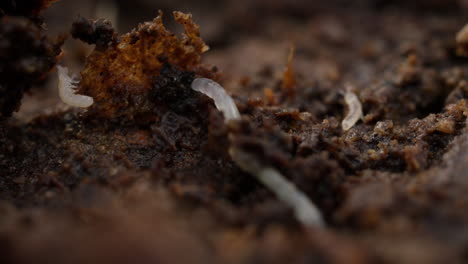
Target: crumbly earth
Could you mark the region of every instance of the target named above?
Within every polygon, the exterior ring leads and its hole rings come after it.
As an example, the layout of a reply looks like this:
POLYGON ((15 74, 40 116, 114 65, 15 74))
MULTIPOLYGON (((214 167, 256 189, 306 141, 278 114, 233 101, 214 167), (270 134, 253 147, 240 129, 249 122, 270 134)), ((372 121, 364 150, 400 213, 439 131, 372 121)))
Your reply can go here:
POLYGON ((63 38, 59 38, 52 40, 46 36, 43 29, 28 18, 22 17, 10 17, 6 16, 0 19, 0 120, 10 116, 13 112, 18 110, 24 93, 30 89, 34 84, 39 83, 54 66, 61 51, 60 47, 63 43, 63 38))
MULTIPOLYGON (((71 109, 42 115, 28 122, 15 117, 0 121, 0 263, 383 263, 463 263, 468 261, 468 126, 468 59, 459 52, 456 35, 467 23, 464 1, 358 1, 353 5, 337 0, 310 6, 308 1, 250 1, 223 1, 225 8, 207 7, 206 17, 200 18, 202 25, 210 25, 205 42, 212 44, 210 53, 190 16, 176 11, 175 19, 184 26, 186 36, 177 37, 164 27, 161 16, 120 37, 105 20, 77 19, 71 33, 75 37, 96 45, 81 73, 79 92, 93 97, 96 103, 88 110, 71 109), (241 171, 227 153, 232 145, 257 158, 260 163, 277 168, 320 208, 328 226, 323 229, 306 229, 296 221, 292 211, 250 175, 241 171), (209 98, 189 88, 193 79, 202 76, 219 80, 233 97, 242 115, 242 120, 227 123, 209 98), (364 117, 348 131, 342 131, 341 121, 348 111, 342 95, 348 86, 357 95, 363 107, 364 117)), ((0 107, 11 100, 0 93, 0 107)))
POLYGON ((54 2, 58 0, 5 0, 0 3, 0 17, 4 15, 21 16, 32 17, 36 17, 45 9, 50 6, 54 2))

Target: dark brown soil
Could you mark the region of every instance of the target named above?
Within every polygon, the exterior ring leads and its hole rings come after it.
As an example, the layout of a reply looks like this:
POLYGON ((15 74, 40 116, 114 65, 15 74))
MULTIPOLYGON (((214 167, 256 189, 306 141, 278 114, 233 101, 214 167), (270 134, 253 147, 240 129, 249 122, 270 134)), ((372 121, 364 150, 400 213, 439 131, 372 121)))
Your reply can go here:
POLYGON ((163 9, 166 16, 141 25, 127 34, 117 34, 108 21, 95 19, 95 14, 82 14, 73 24, 65 10, 94 5, 94 1, 75 2, 63 0, 44 12, 45 19, 38 18, 40 8, 33 4, 22 10, 0 6, 0 111, 0 263, 463 263, 468 261, 468 100, 468 61, 456 40, 457 33, 465 26, 468 4, 462 0, 401 1, 335 0, 312 4, 307 0, 205 1, 161 1, 158 5, 145 1, 119 1, 119 28, 129 28, 129 22, 146 15, 147 10, 163 9), (324 216, 327 227, 323 229, 305 228, 295 220, 293 212, 252 176, 242 171, 230 158, 228 150, 232 145, 250 153, 263 164, 276 168, 317 204, 324 216), (53 80, 51 70, 57 62, 61 41, 52 41, 56 29, 71 31, 72 36, 97 47, 88 55, 76 40, 69 40, 75 46, 64 46, 64 60, 71 65, 81 64, 80 93, 92 96, 95 102, 88 110, 65 108, 59 103, 45 106, 44 101, 27 95, 18 114, 9 115, 18 108, 25 91, 48 98, 57 94, 53 80), (208 97, 189 88, 193 79, 201 76, 218 80, 233 97, 242 115, 242 120, 227 123, 208 97), (362 102, 364 117, 348 131, 342 131, 341 121, 348 111, 342 95, 348 86, 362 102), (186 36, 177 35, 171 10, 194 12, 193 20, 182 13, 174 13, 175 20, 185 28, 186 36))
POLYGON ((11 115, 13 111, 18 111, 24 92, 29 90, 33 84, 40 82, 55 64, 60 51, 60 47, 63 43, 63 37, 53 41, 46 37, 43 29, 28 18, 6 16, 0 19, 0 58, 1 62, 0 67, 0 121, 11 115))

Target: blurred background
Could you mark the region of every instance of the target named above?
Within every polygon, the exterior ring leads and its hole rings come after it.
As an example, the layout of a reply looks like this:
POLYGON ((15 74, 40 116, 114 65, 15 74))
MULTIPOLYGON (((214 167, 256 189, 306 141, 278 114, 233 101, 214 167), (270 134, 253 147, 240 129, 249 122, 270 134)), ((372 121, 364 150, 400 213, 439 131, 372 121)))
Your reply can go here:
MULTIPOLYGON (((62 0, 55 3, 43 13, 48 34, 52 37, 69 32, 72 22, 79 16, 87 18, 104 18, 109 20, 120 34, 125 34, 142 22, 152 20, 161 9, 165 14, 164 19, 166 27, 177 34, 181 34, 181 27, 174 23, 171 12, 176 10, 193 14, 194 21, 200 25, 202 37, 211 49, 204 57, 204 63, 216 65, 223 73, 223 83, 230 92, 238 92, 241 88, 238 83, 246 80, 258 73, 266 73, 279 74, 284 67, 290 47, 296 46, 295 63, 297 72, 310 82, 325 82, 331 85, 344 82, 348 74, 355 81, 355 76, 361 76, 358 84, 367 84, 370 80, 365 78, 382 69, 369 69, 376 64, 362 61, 355 56, 384 53, 392 50, 401 53, 400 49, 410 46, 415 46, 431 37, 435 26, 449 34, 454 34, 464 22, 465 15, 468 10, 468 0, 330 0, 326 1, 296 0, 204 0, 200 1, 180 0, 86 0, 80 1, 62 0), (323 76, 329 76, 324 81, 323 76)), ((17 117, 29 119, 44 111, 48 111, 60 103, 55 91, 56 77, 52 74, 43 89, 48 93, 37 93, 27 96, 17 117)), ((61 63, 72 69, 77 74, 84 65, 86 56, 92 51, 93 47, 69 37, 63 49, 64 55, 61 63)), ((256 96, 256 91, 249 88, 245 92, 256 96)))

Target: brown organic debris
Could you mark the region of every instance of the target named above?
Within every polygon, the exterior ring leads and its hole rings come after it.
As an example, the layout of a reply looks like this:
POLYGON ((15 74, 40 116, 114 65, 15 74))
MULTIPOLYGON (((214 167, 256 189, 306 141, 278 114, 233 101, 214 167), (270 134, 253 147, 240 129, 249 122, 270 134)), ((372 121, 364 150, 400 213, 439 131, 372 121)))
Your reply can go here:
POLYGON ((47 37, 42 29, 26 18, 16 17, 4 17, 0 19, 0 52, 0 119, 11 116, 12 112, 18 110, 24 93, 30 89, 32 85, 44 78, 46 74, 50 71, 57 61, 57 57, 61 52, 60 48, 63 43, 63 39, 52 40, 47 37))
MULTIPOLYGON (((90 96, 94 98, 94 113, 100 116, 113 117, 134 113, 132 109, 144 112, 149 106, 148 96, 165 64, 171 65, 182 71, 191 72, 209 78, 215 78, 216 72, 201 64, 201 55, 209 49, 200 37, 199 28, 191 19, 191 15, 178 12, 174 12, 174 18, 185 28, 185 35, 181 38, 176 36, 165 28, 162 21, 162 11, 153 21, 140 24, 138 28, 129 33, 119 37, 119 41, 117 41, 102 51, 102 46, 97 47, 93 53, 88 57, 86 65, 81 74, 82 78, 79 88, 79 93, 90 96)), ((80 27, 77 21, 74 26, 75 30, 80 27)), ((93 41, 100 38, 93 36, 93 41)), ((109 36, 113 34, 104 33, 109 36)), ((89 22, 83 21, 87 25, 89 22)))
POLYGON ((73 38, 79 39, 89 44, 96 44, 96 49, 100 50, 104 50, 110 45, 117 43, 117 34, 112 26, 110 22, 104 19, 92 20, 88 20, 80 16, 72 25, 71 34, 73 38))

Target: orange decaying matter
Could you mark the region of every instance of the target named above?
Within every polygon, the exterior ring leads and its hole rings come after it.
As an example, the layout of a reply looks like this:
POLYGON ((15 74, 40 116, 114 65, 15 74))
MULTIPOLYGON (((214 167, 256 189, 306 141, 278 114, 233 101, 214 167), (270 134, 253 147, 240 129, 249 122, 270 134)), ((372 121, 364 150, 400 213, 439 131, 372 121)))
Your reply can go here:
POLYGON ((159 74, 162 67, 165 63, 170 63, 181 70, 194 72, 198 75, 209 78, 215 78, 216 73, 212 70, 201 65, 201 55, 209 49, 200 37, 199 26, 194 23, 190 14, 184 14, 180 12, 174 12, 174 19, 183 26, 185 30, 183 37, 179 38, 164 27, 162 20, 162 11, 152 22, 141 23, 137 29, 120 37, 120 39, 102 51, 96 49, 87 59, 87 63, 81 74, 82 78, 79 88, 79 93, 93 97, 95 103, 93 107, 97 114, 107 117, 114 117, 120 115, 124 111, 134 108, 143 107, 147 100, 147 93, 151 90, 152 84, 159 74))
POLYGON ((294 56, 295 49, 294 46, 291 46, 290 51, 288 56, 288 60, 286 68, 283 74, 282 89, 286 96, 290 98, 295 96, 296 92, 296 78, 292 61, 294 56))

